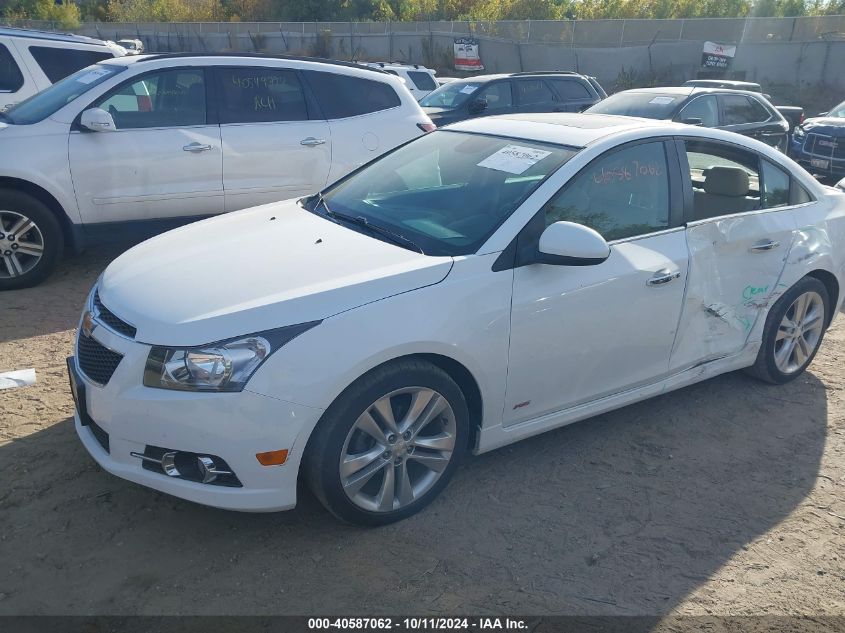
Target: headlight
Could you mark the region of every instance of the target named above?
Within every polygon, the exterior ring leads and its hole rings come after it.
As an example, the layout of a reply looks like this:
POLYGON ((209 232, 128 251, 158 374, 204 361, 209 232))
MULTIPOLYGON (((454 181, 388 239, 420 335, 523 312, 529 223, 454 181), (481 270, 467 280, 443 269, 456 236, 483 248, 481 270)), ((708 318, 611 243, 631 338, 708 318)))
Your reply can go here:
POLYGON ((154 346, 150 351, 144 373, 144 385, 148 387, 189 391, 232 392, 242 391, 248 381, 262 363, 275 351, 300 334, 318 325, 320 320, 308 323, 280 328, 198 347, 176 348, 154 346))

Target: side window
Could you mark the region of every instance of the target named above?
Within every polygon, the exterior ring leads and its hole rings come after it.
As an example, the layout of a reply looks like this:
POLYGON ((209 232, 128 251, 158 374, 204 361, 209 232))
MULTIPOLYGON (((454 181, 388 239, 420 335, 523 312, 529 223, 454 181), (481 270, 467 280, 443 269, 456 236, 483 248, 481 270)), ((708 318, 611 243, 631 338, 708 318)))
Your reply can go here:
POLYGON ((295 71, 287 69, 276 69, 256 67, 222 68, 217 70, 220 89, 219 95, 220 103, 219 114, 221 123, 249 123, 292 121, 308 120, 308 112, 303 89, 295 71))
POLYGON ((607 240, 620 239, 669 228, 669 186, 667 162, 663 142, 650 142, 612 151, 592 162, 560 191, 545 207, 546 226, 561 220, 574 222, 593 228, 607 240))
POLYGON ((814 199, 806 189, 801 185, 797 181, 793 180, 790 192, 790 205, 794 205, 805 204, 813 201, 814 199))
POLYGON ((554 96, 550 88, 541 80, 519 80, 515 82, 518 94, 518 101, 520 105, 528 105, 552 102, 554 100, 554 96))
POLYGON ((767 120, 770 115, 760 104, 753 100, 741 95, 724 95, 721 97, 724 111, 725 125, 729 125, 749 123, 763 121, 767 120))
POLYGON ((789 175, 779 168, 764 159, 762 162, 762 175, 763 193, 762 208, 766 209, 789 205, 790 195, 790 179, 789 175))
POLYGON ((98 103, 97 107, 107 110, 114 118, 117 130, 130 129, 203 125, 206 123, 206 99, 204 73, 198 69, 178 69, 150 73, 117 88, 98 103))
POLYGON ((13 93, 17 91, 23 86, 24 78, 21 71, 8 49, 2 44, 0 44, 0 92, 4 92, 13 93))
POLYGON ((107 59, 114 58, 109 51, 92 51, 50 47, 30 46, 29 50, 35 60, 50 82, 54 83, 86 67, 107 59))
POLYGON ((766 107, 755 98, 748 98, 751 105, 753 116, 752 120, 755 122, 761 122, 768 121, 772 116, 766 107))
POLYGON ((676 119, 681 122, 691 119, 701 119, 703 127, 714 127, 718 126, 718 104, 715 96, 702 96, 694 99, 681 109, 676 119))
POLYGON ((336 119, 362 115, 399 106, 402 102, 390 84, 383 82, 326 72, 312 71, 305 71, 308 82, 313 90, 325 117, 329 119, 336 119))
POLYGON ((492 84, 482 90, 479 95, 479 98, 486 100, 488 104, 487 109, 491 110, 510 107, 513 106, 511 86, 510 82, 506 81, 500 81, 492 84))
POLYGON ((549 80, 561 100, 573 100, 590 99, 594 97, 582 82, 574 79, 551 79, 549 80))
POLYGON ((761 199, 760 194, 759 157, 754 153, 731 146, 703 141, 687 140, 685 146, 692 185, 694 206, 693 219, 698 220, 760 209, 761 199))
POLYGON ((431 91, 437 88, 437 84, 434 79, 429 73, 421 71, 408 71, 408 75, 414 84, 418 89, 431 91))

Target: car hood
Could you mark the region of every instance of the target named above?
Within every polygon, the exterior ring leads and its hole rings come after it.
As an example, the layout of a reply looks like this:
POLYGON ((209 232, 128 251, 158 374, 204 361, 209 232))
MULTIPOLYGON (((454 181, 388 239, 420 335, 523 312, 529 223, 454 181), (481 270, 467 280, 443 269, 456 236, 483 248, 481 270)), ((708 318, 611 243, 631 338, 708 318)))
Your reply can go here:
POLYGON ((338 313, 397 294, 438 283, 449 273, 453 258, 426 256, 357 232, 306 211, 295 201, 285 201, 225 215, 177 229, 137 245, 116 259, 105 271, 98 287, 100 300, 112 313, 137 328, 136 340, 151 344, 181 346, 199 345, 283 326, 324 319, 338 313))
POLYGON ((810 132, 845 137, 845 118, 835 117, 814 117, 805 120, 801 126, 805 132, 810 132))

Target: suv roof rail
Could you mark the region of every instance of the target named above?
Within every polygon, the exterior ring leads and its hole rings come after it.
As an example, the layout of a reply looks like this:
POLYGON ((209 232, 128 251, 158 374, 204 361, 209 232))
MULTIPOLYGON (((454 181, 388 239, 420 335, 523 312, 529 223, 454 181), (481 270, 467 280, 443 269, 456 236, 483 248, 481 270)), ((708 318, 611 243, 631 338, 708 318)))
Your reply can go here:
POLYGON ((0 26, 0 35, 33 39, 37 39, 81 43, 100 46, 108 46, 104 40, 70 33, 62 33, 13 27, 0 26))
POLYGON ((251 59, 268 59, 318 62, 318 63, 365 70, 381 74, 392 75, 386 71, 364 64, 317 57, 301 56, 278 54, 246 53, 162 53, 145 55, 134 63, 141 63, 154 60, 186 58, 218 58, 231 57, 251 59))
POLYGON ((582 76, 581 73, 574 71, 554 70, 556 71, 525 71, 521 72, 511 73, 511 76, 541 75, 573 75, 582 76))

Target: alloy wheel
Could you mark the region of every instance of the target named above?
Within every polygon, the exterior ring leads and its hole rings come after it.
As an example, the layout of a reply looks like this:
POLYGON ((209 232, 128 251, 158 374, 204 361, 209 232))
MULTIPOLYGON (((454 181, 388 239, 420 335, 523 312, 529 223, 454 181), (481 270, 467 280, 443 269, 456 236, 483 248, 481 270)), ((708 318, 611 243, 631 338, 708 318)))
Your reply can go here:
POLYGON ((349 431, 343 446, 339 464, 341 484, 346 496, 358 507, 371 512, 391 512, 405 507, 421 497, 436 483, 451 461, 455 448, 457 426, 454 411, 445 397, 436 391, 423 387, 409 387, 393 391, 383 396, 366 408, 349 431))
POLYGON ((44 238, 41 231, 34 221, 26 216, 14 211, 0 209, 0 278, 12 278, 22 276, 36 267, 41 260, 44 253, 44 238))
POLYGON ((774 359, 777 369, 786 374, 790 374, 800 371, 806 364, 816 349, 823 333, 825 312, 824 301, 818 293, 811 291, 799 295, 786 312, 779 326, 775 341, 774 359))

